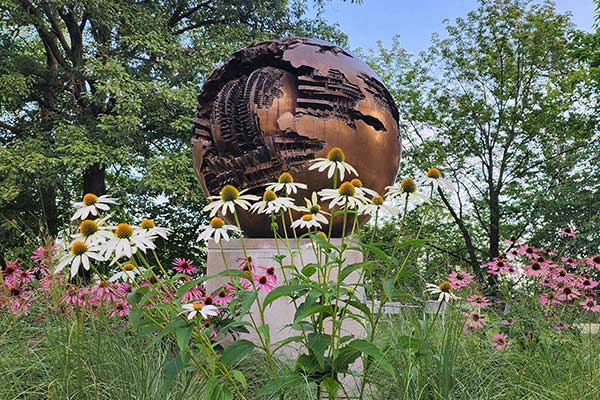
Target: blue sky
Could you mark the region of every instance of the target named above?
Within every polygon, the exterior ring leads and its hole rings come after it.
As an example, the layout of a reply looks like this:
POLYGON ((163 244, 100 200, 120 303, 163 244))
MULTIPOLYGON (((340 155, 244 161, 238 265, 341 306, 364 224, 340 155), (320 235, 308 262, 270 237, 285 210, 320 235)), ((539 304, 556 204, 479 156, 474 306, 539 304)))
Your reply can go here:
MULTIPOLYGON (((431 34, 435 32, 444 33, 442 20, 446 18, 451 20, 457 17, 464 16, 468 11, 477 7, 477 0, 363 0, 363 4, 355 4, 345 3, 340 0, 334 0, 326 4, 325 17, 328 21, 338 23, 343 31, 347 33, 350 39, 350 48, 361 47, 365 49, 375 47, 378 40, 382 40, 385 45, 389 46, 394 35, 399 34, 402 46, 412 53, 416 53, 427 48, 430 43, 431 34)), ((555 0, 558 12, 568 12, 572 13, 572 20, 580 29, 592 30, 594 15, 594 5, 592 0, 555 0)))

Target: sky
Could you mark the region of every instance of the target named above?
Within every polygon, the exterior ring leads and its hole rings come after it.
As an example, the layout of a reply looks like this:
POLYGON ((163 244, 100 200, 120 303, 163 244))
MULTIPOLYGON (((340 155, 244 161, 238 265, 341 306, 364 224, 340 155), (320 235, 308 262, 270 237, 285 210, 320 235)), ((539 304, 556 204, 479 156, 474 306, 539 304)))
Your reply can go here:
MULTIPOLYGON (((478 2, 474 0, 363 0, 362 4, 353 4, 339 0, 334 0, 326 4, 324 18, 330 22, 337 22, 345 33, 349 36, 351 50, 359 47, 366 49, 375 47, 379 39, 388 47, 392 44, 392 39, 396 34, 400 35, 400 43, 405 49, 414 54, 426 49, 429 45, 432 33, 444 33, 444 26, 442 22, 446 17, 450 20, 463 16, 469 11, 476 8, 478 2)), ((557 10, 562 13, 568 12, 572 13, 572 20, 581 30, 592 30, 595 8, 592 0, 555 0, 557 10)))

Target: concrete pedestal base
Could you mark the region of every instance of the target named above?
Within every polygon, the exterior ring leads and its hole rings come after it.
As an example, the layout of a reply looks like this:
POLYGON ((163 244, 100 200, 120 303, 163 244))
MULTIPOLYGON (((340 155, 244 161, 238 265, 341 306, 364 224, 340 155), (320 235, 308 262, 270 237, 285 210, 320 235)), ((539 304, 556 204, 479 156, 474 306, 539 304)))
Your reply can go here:
MULTIPOLYGON (((271 336, 271 342, 275 343, 288 337, 292 334, 297 335, 297 331, 291 330, 285 326, 292 322, 296 310, 294 304, 289 302, 289 298, 280 298, 272 303, 265 312, 265 323, 270 326, 271 336)), ((278 285, 283 285, 285 281, 283 272, 274 258, 278 254, 275 239, 244 239, 247 255, 252 258, 254 264, 258 267, 275 267, 278 285)), ((296 248, 294 240, 289 241, 292 247, 295 265, 300 269, 305 265, 316 262, 315 254, 309 239, 303 239, 299 241, 299 248, 296 248)), ((226 270, 225 262, 219 245, 210 240, 208 247, 207 274, 212 275, 226 270)), ((237 259, 245 257, 240 240, 231 240, 228 242, 222 241, 224 257, 230 269, 237 269, 240 263, 237 259)), ((343 334, 353 334, 360 338, 364 332, 358 323, 348 323, 343 326, 343 334)), ((345 265, 362 262, 363 258, 361 252, 350 250, 345 253, 345 265)), ((210 280, 207 284, 208 292, 212 292, 228 282, 228 278, 210 280)), ((284 240, 279 240, 278 244, 281 254, 286 256, 283 262, 284 265, 292 264, 290 255, 284 240)), ((355 271, 344 281, 350 284, 358 282, 359 272, 355 271)), ((341 239, 332 239, 332 244, 339 246, 341 239)), ((250 311, 258 317, 256 304, 250 311)), ((337 274, 332 270, 331 280, 335 280, 337 274)), ((286 270, 287 279, 291 278, 291 270, 286 270)), ((249 340, 255 339, 254 335, 244 335, 249 340)), ((266 293, 261 292, 260 296, 261 300, 265 297, 266 293)), ((358 298, 363 297, 359 293, 358 298)))

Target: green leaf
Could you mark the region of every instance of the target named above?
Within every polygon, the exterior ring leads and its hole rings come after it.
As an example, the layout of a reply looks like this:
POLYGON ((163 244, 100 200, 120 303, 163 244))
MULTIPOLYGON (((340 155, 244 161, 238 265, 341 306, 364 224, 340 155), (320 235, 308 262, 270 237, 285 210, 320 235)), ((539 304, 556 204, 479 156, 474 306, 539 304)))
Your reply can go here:
POLYGON ((233 366, 236 364, 252 352, 255 347, 253 343, 245 339, 241 339, 236 341, 226 348, 223 352, 221 358, 223 363, 229 366, 233 366))
POLYGON ((317 264, 311 263, 312 264, 307 264, 307 265, 303 267, 301 271, 304 276, 309 277, 310 277, 316 273, 317 269, 317 264))
POLYGON ((242 306, 239 312, 241 316, 242 315, 246 315, 249 311, 255 301, 256 301, 258 294, 256 291, 239 291, 238 293, 242 301, 242 306))
POLYGON ((410 336, 405 335, 398 337, 395 341, 395 342, 399 348, 412 349, 417 350, 421 348, 421 344, 420 342, 417 338, 410 336))
POLYGON ((311 303, 305 302, 299 306, 296 312, 294 319, 294 324, 298 323, 305 318, 318 313, 323 313, 328 315, 332 315, 332 310, 331 306, 323 305, 316 303, 311 303))
POLYGON ((179 353, 175 358, 171 360, 166 363, 164 368, 162 388, 163 398, 166 398, 169 390, 170 386, 177 376, 180 371, 186 367, 189 360, 189 354, 185 354, 179 353))
POLYGON ((267 347, 270 347, 270 328, 268 324, 265 324, 258 327, 257 331, 264 339, 267 347))
POLYGON ((350 274, 358 269, 365 268, 363 269, 368 269, 367 267, 373 266, 375 263, 375 261, 371 260, 367 261, 365 261, 358 263, 351 264, 343 268, 338 277, 338 282, 343 282, 350 274))
POLYGON ((310 288, 310 286, 306 285, 286 285, 277 287, 267 294, 263 302, 263 308, 265 308, 277 299, 286 296, 288 296, 298 291, 310 288))
POLYGON ((176 338, 177 344, 181 352, 183 352, 187 348, 189 344, 189 340, 193 330, 193 326, 188 324, 188 325, 181 327, 176 330, 176 338))
POLYGON ((241 371, 237 370, 232 370, 231 373, 234 379, 240 383, 245 390, 248 386, 247 381, 245 377, 241 371))
POLYGON ((322 334, 314 332, 308 335, 307 340, 307 346, 314 356, 322 369, 325 367, 325 353, 331 342, 331 336, 327 334, 322 334))

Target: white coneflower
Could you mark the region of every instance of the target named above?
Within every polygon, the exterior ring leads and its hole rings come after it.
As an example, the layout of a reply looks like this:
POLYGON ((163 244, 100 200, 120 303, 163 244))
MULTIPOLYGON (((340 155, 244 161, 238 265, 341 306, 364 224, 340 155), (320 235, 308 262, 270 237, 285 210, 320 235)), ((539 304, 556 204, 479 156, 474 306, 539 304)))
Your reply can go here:
POLYGON ((221 214, 226 215, 228 211, 233 214, 235 211, 236 206, 245 210, 249 209, 251 205, 250 201, 256 201, 261 199, 257 196, 249 194, 244 194, 247 190, 240 191, 232 185, 225 185, 220 192, 219 196, 209 196, 208 198, 211 202, 203 208, 203 211, 210 211, 210 217, 214 217, 221 208, 221 214))
POLYGON ((437 168, 429 168, 426 173, 426 183, 430 183, 435 191, 439 187, 448 191, 453 192, 457 192, 457 188, 455 184, 443 178, 442 172, 437 168))
POLYGON ((73 278, 78 272, 81 264, 85 270, 90 270, 90 258, 99 261, 104 261, 104 258, 98 253, 98 249, 79 240, 72 242, 69 253, 64 256, 59 262, 55 270, 57 272, 62 271, 66 266, 70 264, 70 274, 73 278))
POLYGON ((291 225, 292 228, 304 228, 308 229, 315 228, 321 228, 321 224, 314 218, 313 214, 304 214, 301 218, 293 222, 291 225))
POLYGON ((168 235, 172 232, 170 229, 162 227, 157 227, 155 221, 152 219, 143 219, 140 224, 140 228, 146 231, 150 235, 154 235, 159 236, 166 240, 168 239, 168 235))
POLYGON ((327 224, 330 222, 326 216, 331 214, 322 210, 320 205, 318 204, 318 200, 317 193, 313 192, 310 200, 305 197, 306 207, 301 206, 296 209, 303 212, 313 214, 313 219, 318 222, 323 224, 327 224))
POLYGON ((360 207, 364 203, 364 199, 356 196, 356 188, 349 182, 343 182, 338 189, 324 189, 319 192, 322 201, 330 201, 329 205, 329 209, 333 209, 336 205, 342 207, 346 204, 351 210, 360 207))
POLYGON ((91 220, 82 220, 79 226, 79 233, 70 236, 75 240, 77 240, 85 242, 90 245, 100 245, 107 241, 108 239, 112 237, 112 233, 107 227, 103 226, 105 219, 101 219, 91 220))
POLYGON ((213 217, 208 225, 201 227, 201 232, 198 237, 196 241, 207 241, 212 239, 218 244, 221 238, 227 241, 231 240, 230 239, 229 232, 235 232, 240 233, 241 231, 237 226, 231 225, 227 225, 224 220, 218 217, 213 217))
POLYGON ((437 295, 437 302, 449 302, 452 300, 456 300, 459 298, 453 294, 453 287, 451 283, 446 280, 438 285, 428 283, 427 285, 426 292, 428 292, 432 295, 437 295))
POLYGON ((71 220, 79 219, 84 220, 91 214, 92 216, 96 216, 102 211, 107 211, 110 209, 109 204, 116 204, 116 200, 106 195, 98 196, 92 193, 88 193, 84 195, 82 202, 72 202, 73 206, 77 207, 76 213, 72 216, 71 220))
POLYGON ((429 202, 429 198, 417 191, 417 186, 415 181, 411 178, 404 178, 398 187, 394 186, 387 187, 387 193, 386 197, 390 199, 399 198, 404 201, 407 200, 409 203, 418 204, 425 202, 429 202))
POLYGON ((370 199, 370 202, 361 205, 359 209, 359 213, 373 216, 377 215, 381 216, 382 211, 387 213, 391 215, 396 215, 400 212, 396 207, 386 204, 384 199, 381 195, 377 194, 370 199))
POLYGON ((342 149, 338 147, 333 147, 328 153, 326 158, 317 158, 311 161, 314 163, 309 167, 309 170, 317 169, 321 172, 327 169, 328 173, 327 174, 328 178, 332 178, 335 172, 339 171, 340 180, 343 180, 346 172, 351 173, 358 176, 356 169, 349 164, 345 162, 345 155, 342 149))
POLYGON ((121 266, 121 270, 117 272, 109 278, 109 282, 114 282, 120 280, 127 282, 134 282, 137 275, 143 274, 146 270, 145 268, 137 266, 132 263, 126 263, 121 266))
POLYGON ((114 264, 116 261, 124 256, 131 258, 136 253, 138 249, 144 252, 149 249, 155 249, 156 247, 153 242, 156 237, 141 229, 137 229, 127 223, 121 223, 114 227, 113 236, 102 246, 102 250, 104 257, 109 258, 114 255, 113 261, 110 264, 114 264))
POLYGON ((250 207, 253 212, 257 212, 261 214, 276 214, 282 211, 286 211, 289 209, 295 209, 294 199, 287 197, 278 197, 276 193, 272 190, 266 190, 263 195, 262 200, 257 202, 250 207))
POLYGON ((201 315, 204 320, 212 316, 218 315, 218 309, 216 306, 203 304, 198 302, 199 303, 191 303, 182 305, 183 312, 188 314, 187 318, 191 321, 197 314, 201 315))
POLYGON ((364 187, 363 183, 360 179, 356 178, 355 178, 350 181, 350 183, 355 187, 357 195, 357 196, 367 198, 372 197, 378 195, 378 194, 379 193, 372 189, 365 187, 364 187))
POLYGON ((277 182, 267 184, 266 190, 271 190, 275 192, 283 191, 285 195, 296 194, 299 189, 307 190, 307 185, 300 183, 295 183, 292 175, 287 172, 283 172, 279 177, 277 182))

